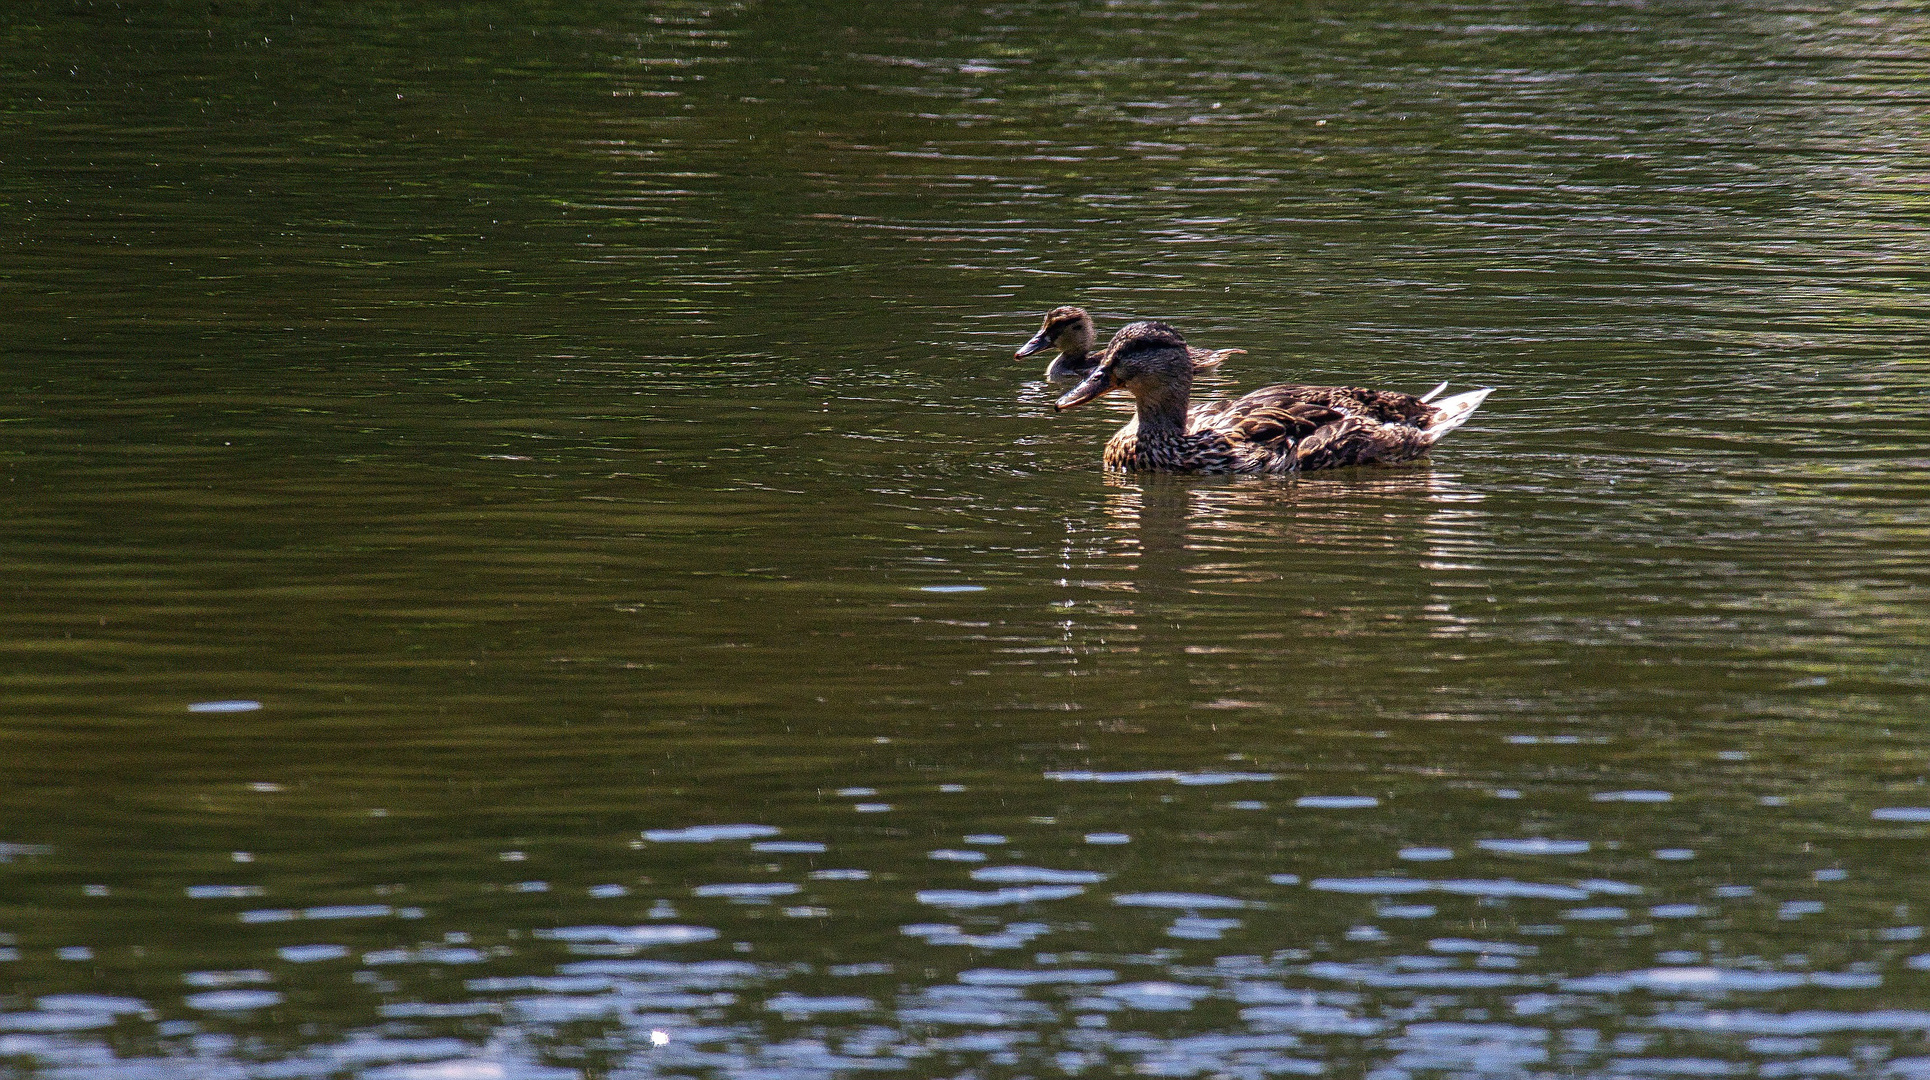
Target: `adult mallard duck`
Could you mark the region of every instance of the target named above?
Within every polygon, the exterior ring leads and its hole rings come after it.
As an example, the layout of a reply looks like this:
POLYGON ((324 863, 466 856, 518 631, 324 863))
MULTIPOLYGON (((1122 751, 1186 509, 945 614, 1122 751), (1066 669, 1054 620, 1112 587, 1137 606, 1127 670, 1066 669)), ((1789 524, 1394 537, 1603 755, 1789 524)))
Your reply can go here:
POLYGON ((1160 322, 1135 322, 1121 329, 1102 353, 1092 374, 1056 401, 1055 410, 1070 409, 1119 388, 1136 399, 1136 418, 1120 429, 1107 444, 1103 460, 1109 470, 1196 473, 1285 473, 1362 464, 1391 464, 1418 458, 1469 417, 1492 390, 1480 389, 1432 402, 1446 384, 1424 397, 1352 387, 1269 386, 1232 401, 1218 401, 1188 409, 1194 362, 1181 335, 1160 322))
MULTIPOLYGON (((1054 383, 1078 382, 1090 375, 1099 362, 1092 350, 1096 337, 1093 321, 1084 309, 1074 306, 1060 306, 1047 313, 1037 334, 1015 352, 1015 358, 1023 358, 1049 348, 1057 349, 1058 354, 1045 371, 1045 379, 1054 383)), ((1235 348, 1208 350, 1188 346, 1188 351, 1196 371, 1216 367, 1230 356, 1243 353, 1247 350, 1235 348)))

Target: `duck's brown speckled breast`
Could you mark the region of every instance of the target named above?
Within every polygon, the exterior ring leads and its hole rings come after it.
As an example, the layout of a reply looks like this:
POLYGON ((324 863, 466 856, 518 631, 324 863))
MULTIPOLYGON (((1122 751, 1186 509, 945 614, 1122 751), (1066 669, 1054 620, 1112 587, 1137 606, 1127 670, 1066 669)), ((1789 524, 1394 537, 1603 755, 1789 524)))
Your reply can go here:
POLYGON ((1265 465, 1242 453, 1221 433, 1214 431, 1198 432, 1173 441, 1149 442, 1138 438, 1137 424, 1120 429, 1108 443, 1104 455, 1106 469, 1123 472, 1171 472, 1205 474, 1264 471, 1265 465))

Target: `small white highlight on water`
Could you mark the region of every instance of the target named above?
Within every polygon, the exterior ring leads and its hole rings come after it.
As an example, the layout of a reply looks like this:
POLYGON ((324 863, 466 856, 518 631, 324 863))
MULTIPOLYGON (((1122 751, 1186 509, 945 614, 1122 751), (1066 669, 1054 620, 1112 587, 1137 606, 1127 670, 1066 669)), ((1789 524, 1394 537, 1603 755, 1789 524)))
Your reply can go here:
POLYGON ((653 1029, 649 1035, 649 1039, 652 1046, 662 1046, 667 1045, 670 1041, 670 1037, 668 1033, 659 1029, 653 1029))
POLYGON ((190 703, 187 707, 187 711, 195 713, 235 713, 259 710, 263 707, 261 702, 253 700, 220 700, 190 703))
POLYGON ((1484 850, 1501 854, 1538 856, 1543 855, 1570 855, 1584 853, 1590 850, 1590 843, 1586 841, 1531 837, 1520 839, 1484 839, 1477 841, 1477 846, 1484 850))

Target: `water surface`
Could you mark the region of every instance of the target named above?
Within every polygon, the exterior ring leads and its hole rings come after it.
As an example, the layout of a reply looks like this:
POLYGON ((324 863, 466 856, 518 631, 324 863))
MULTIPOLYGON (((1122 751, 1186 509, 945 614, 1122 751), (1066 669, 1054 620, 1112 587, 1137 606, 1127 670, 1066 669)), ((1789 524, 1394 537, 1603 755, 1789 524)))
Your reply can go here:
POLYGON ((677 5, 28 4, 0 19, 3 364, 0 440, 9 514, 0 531, 0 1058, 31 1076, 482 1078, 953 1076, 1912 1075, 1930 1072, 1925 894, 1930 386, 1923 349, 1926 19, 1912 5, 1176 4, 677 5), (1206 381, 1214 394, 1283 381, 1498 388, 1429 463, 1283 480, 1106 477, 1096 461, 1119 407, 1052 416, 1037 364, 1010 359, 1045 309, 1069 301, 1249 351, 1206 381))

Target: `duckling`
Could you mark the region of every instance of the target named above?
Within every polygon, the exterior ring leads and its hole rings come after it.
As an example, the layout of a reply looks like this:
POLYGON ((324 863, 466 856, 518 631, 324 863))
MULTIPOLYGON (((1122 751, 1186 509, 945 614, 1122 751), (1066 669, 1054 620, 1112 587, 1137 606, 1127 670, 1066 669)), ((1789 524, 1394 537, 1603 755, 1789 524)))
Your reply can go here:
MULTIPOLYGON (((1090 354, 1096 337, 1093 321, 1084 309, 1074 306, 1060 306, 1047 313, 1037 334, 1015 352, 1015 358, 1024 358, 1051 347, 1059 351, 1046 370, 1045 380, 1057 383, 1077 383, 1090 375, 1098 363, 1098 356, 1090 354)), ((1188 351, 1196 371, 1216 367, 1231 355, 1244 354, 1247 350, 1236 348, 1213 350, 1189 347, 1188 351)))
POLYGON ((1232 401, 1217 401, 1188 409, 1194 361, 1182 337, 1167 324, 1148 321, 1129 324, 1113 337, 1090 376, 1055 402, 1055 411, 1076 407, 1118 388, 1134 397, 1137 415, 1109 440, 1103 459, 1108 470, 1196 473, 1286 473, 1365 464, 1392 464, 1420 457, 1444 436, 1465 422, 1492 390, 1487 387, 1431 402, 1445 384, 1425 397, 1353 387, 1268 386, 1232 401))

